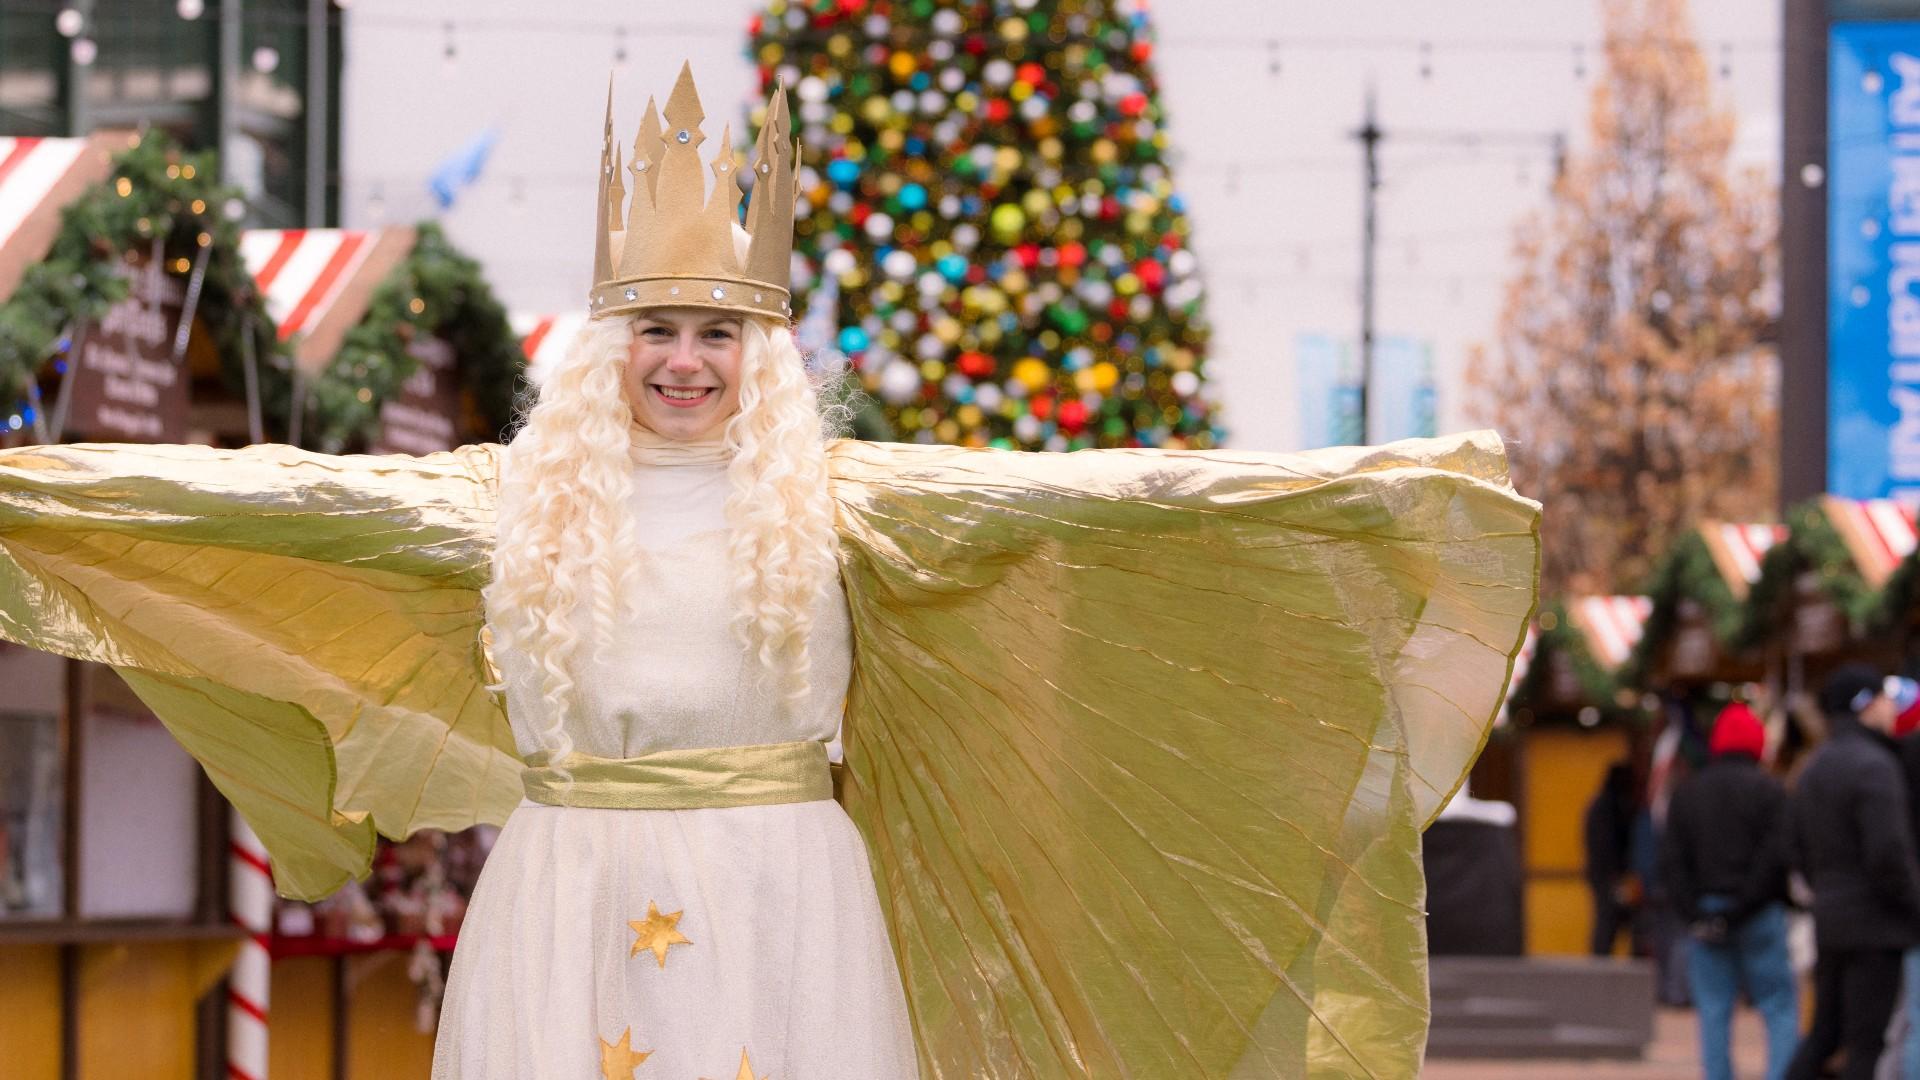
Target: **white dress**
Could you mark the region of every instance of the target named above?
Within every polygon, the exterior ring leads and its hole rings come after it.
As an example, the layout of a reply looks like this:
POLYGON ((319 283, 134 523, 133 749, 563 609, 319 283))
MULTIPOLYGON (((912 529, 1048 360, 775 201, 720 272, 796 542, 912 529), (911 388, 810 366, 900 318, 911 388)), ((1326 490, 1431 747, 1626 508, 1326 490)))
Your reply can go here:
MULTIPOLYGON (((461 930, 445 995, 432 1075, 437 1080, 736 1080, 909 1080, 918 1074, 905 1001, 861 836, 835 801, 693 810, 628 810, 549 806, 526 801, 510 816, 490 854, 461 930)), ((725 464, 709 455, 689 463, 635 465, 635 514, 646 603, 580 674, 585 708, 566 722, 578 752, 618 760, 662 750, 834 739, 852 666, 845 598, 837 587, 822 599, 811 636, 811 697, 801 706, 784 705, 731 632, 726 578, 725 464)), ((541 748, 533 734, 548 724, 526 655, 500 648, 509 715, 523 757, 541 748)))

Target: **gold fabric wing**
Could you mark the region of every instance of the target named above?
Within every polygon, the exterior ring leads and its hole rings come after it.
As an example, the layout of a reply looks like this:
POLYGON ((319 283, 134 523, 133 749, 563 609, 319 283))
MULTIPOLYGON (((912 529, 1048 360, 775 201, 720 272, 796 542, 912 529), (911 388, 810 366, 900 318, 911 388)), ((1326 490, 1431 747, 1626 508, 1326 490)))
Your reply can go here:
POLYGON ((476 447, 420 458, 323 456, 276 445, 226 451, 194 446, 70 445, 0 451, 0 638, 114 666, 237 806, 267 846, 282 894, 317 899, 368 871, 378 832, 398 837, 426 827, 453 829, 503 820, 520 798, 519 766, 504 713, 485 686, 479 589, 487 579, 492 542, 495 447, 476 447))
POLYGON ((925 1077, 1410 1077, 1418 1071, 1428 1022, 1420 832, 1460 783, 1487 735, 1536 594, 1538 506, 1511 493, 1499 440, 1483 435, 1294 456, 1108 451, 1055 455, 840 443, 833 465, 856 647, 847 729, 846 806, 866 833, 914 1017, 925 1077))
MULTIPOLYGON (((1059 456, 840 442, 831 457, 857 655, 848 713, 848 808, 866 835, 929 1078, 1412 1076, 1425 1041, 1426 995, 1418 833, 1460 781, 1484 739, 1535 592, 1538 508, 1508 490, 1498 440, 1486 435, 1294 456, 1106 450, 1059 456)), ((290 449, 80 445, 0 451, 0 638, 116 666, 261 834, 285 895, 315 898, 364 873, 379 834, 503 821, 522 793, 510 729, 486 682, 480 595, 492 549, 497 447, 423 457, 326 457, 290 449)))

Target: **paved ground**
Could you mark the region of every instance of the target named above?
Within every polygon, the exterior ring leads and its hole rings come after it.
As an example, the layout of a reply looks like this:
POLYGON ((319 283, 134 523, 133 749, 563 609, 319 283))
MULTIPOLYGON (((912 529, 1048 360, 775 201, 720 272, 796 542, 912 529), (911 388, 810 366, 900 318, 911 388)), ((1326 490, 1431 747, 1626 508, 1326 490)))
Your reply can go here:
MULTIPOLYGON (((1564 1062, 1443 1060, 1429 1062, 1422 1075, 1423 1080, 1696 1080, 1700 1075, 1694 1014, 1686 1010, 1661 1009, 1656 1016, 1655 1040, 1644 1059, 1637 1062, 1576 1061, 1564 1062)), ((1734 1066, 1740 1078, 1760 1077, 1764 1070, 1764 1034, 1756 1013, 1742 1009, 1736 1020, 1734 1066)))

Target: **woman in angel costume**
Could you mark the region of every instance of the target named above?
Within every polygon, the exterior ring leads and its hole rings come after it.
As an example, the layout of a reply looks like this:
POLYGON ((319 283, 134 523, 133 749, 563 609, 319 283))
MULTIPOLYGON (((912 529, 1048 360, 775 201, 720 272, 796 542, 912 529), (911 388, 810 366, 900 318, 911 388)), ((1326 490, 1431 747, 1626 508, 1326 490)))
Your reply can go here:
POLYGON ((1053 455, 829 440, 789 328, 794 152, 784 100, 776 90, 756 145, 743 234, 728 142, 703 164, 697 95, 685 70, 662 112, 650 105, 627 166, 606 127, 589 331, 552 373, 516 441, 420 457, 324 456, 284 447, 57 446, 0 452, 0 636, 117 667, 260 834, 284 895, 315 899, 367 870, 377 836, 504 821, 454 954, 434 1063, 438 1080, 541 1080, 1413 1076, 1428 1022, 1419 832, 1455 789, 1483 741, 1535 596, 1538 508, 1509 490, 1499 440, 1486 434, 1293 456, 1136 450, 1053 455), (826 746, 839 732, 846 765, 837 797, 826 746))

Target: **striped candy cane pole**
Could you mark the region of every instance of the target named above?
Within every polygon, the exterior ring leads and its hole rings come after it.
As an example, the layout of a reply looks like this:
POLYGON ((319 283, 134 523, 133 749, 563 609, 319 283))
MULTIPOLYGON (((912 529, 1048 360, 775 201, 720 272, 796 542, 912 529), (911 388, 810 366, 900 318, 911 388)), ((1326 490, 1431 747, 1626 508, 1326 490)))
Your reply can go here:
POLYGON ((248 934, 237 957, 229 985, 228 1049, 228 1074, 231 1080, 265 1080, 267 1073, 269 988, 271 973, 270 936, 272 931, 275 893, 265 848, 236 810, 231 817, 230 906, 233 918, 248 934))

